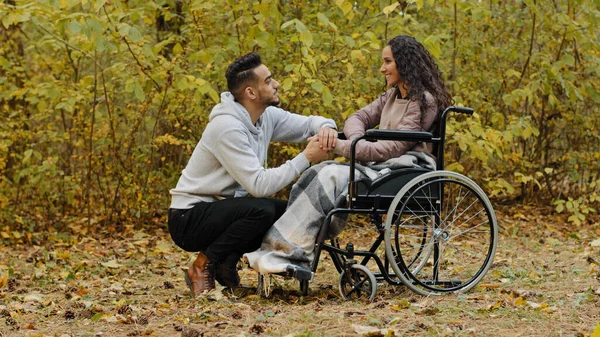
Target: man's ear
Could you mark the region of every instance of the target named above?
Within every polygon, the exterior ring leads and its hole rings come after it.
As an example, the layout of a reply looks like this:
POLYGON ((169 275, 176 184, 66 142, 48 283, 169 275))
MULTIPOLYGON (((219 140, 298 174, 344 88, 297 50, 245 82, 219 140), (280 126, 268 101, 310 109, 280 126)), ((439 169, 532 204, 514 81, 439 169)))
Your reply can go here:
POLYGON ((248 99, 253 100, 257 98, 257 94, 256 89, 250 86, 249 86, 244 89, 244 94, 248 99))

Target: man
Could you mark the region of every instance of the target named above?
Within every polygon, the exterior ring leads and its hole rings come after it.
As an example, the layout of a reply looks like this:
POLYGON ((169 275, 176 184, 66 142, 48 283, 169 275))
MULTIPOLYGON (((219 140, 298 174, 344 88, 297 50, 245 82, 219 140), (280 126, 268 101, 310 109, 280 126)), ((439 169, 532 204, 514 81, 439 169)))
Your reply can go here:
POLYGON ((226 75, 229 92, 221 93, 221 102, 214 107, 205 130, 175 188, 170 191, 172 200, 169 211, 169 230, 172 238, 179 247, 187 251, 200 253, 184 276, 192 295, 215 288, 215 280, 227 287, 239 286, 239 281, 236 266, 242 254, 259 248, 264 234, 286 209, 287 201, 266 198, 289 184, 313 163, 317 163, 327 158, 327 151, 335 147, 337 136, 335 121, 317 116, 301 116, 275 107, 279 104, 278 89, 279 83, 273 79, 269 70, 261 61, 260 56, 253 52, 236 59, 227 69, 226 75), (297 141, 310 141, 302 153, 277 168, 264 168, 270 141, 297 141))

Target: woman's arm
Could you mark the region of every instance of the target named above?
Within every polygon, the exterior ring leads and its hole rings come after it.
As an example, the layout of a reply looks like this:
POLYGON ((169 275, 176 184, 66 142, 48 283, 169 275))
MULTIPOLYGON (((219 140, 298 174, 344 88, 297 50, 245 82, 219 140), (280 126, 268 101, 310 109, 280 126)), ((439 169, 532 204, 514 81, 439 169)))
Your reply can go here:
POLYGON ((392 88, 379 96, 377 99, 368 105, 358 110, 345 120, 343 131, 345 136, 345 140, 338 140, 333 152, 341 156, 349 157, 350 149, 350 145, 352 140, 365 134, 366 130, 374 128, 380 123, 382 111, 388 99, 393 98, 395 88, 392 88))
POLYGON ((363 135, 367 130, 376 127, 380 123, 382 111, 387 101, 393 94, 395 88, 392 88, 381 95, 373 102, 357 111, 347 118, 344 124, 344 128, 343 130, 347 140, 351 140, 363 135))
MULTIPOLYGON (((397 141, 381 141, 374 142, 361 141, 357 143, 355 156, 356 160, 365 162, 372 161, 381 162, 391 158, 398 157, 414 147, 417 142, 397 141)), ((437 115, 437 109, 435 101, 431 95, 427 94, 427 101, 428 105, 423 116, 421 112, 419 100, 409 101, 405 116, 395 124, 389 126, 389 129, 394 130, 426 131, 430 129, 437 115)), ((337 141, 345 144, 337 147, 335 152, 349 159, 350 153, 351 140, 345 141, 337 141), (343 151, 338 151, 338 147, 343 151)))

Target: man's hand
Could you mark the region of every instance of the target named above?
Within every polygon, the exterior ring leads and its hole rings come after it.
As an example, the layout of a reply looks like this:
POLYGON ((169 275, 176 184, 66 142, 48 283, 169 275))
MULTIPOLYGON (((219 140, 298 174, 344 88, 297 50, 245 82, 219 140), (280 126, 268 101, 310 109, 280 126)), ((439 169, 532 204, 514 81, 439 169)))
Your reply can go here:
POLYGON ((305 149, 302 153, 304 154, 311 164, 315 164, 320 162, 328 158, 328 152, 324 150, 321 146, 317 136, 315 136, 308 138, 309 142, 305 149))
POLYGON ((316 136, 320 144, 320 148, 325 151, 328 151, 334 148, 337 142, 338 136, 338 131, 329 127, 322 127, 316 136))

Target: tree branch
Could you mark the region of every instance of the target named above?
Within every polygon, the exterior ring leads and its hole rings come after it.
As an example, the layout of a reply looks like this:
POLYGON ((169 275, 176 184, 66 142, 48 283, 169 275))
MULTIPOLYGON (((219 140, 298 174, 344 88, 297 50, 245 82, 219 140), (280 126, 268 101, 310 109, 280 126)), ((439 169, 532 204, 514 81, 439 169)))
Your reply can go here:
POLYGON ((143 66, 133 51, 129 43, 126 38, 127 37, 122 37, 123 41, 125 42, 127 46, 129 51, 133 57, 140 68, 141 71, 154 83, 155 87, 158 91, 162 91, 162 89, 158 82, 152 78, 150 74, 146 71, 145 66, 143 66))
MULTIPOLYGON (((534 10, 533 14, 533 18, 531 35, 530 39, 529 48, 527 59, 525 63, 521 72, 521 75, 518 82, 517 83, 516 88, 518 88, 519 87, 521 82, 525 75, 525 73, 531 59, 534 40, 535 35, 536 19, 536 14, 534 10)), ((534 1, 534 5, 535 7, 537 1, 535 0, 534 1)))
POLYGON ((103 72, 105 68, 101 66, 93 56, 77 47, 62 39, 45 28, 41 26, 35 26, 39 29, 50 35, 60 42, 73 49, 76 50, 84 55, 89 58, 93 60, 95 65, 103 72))

